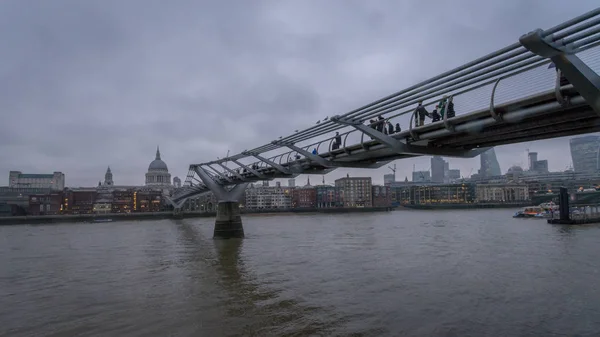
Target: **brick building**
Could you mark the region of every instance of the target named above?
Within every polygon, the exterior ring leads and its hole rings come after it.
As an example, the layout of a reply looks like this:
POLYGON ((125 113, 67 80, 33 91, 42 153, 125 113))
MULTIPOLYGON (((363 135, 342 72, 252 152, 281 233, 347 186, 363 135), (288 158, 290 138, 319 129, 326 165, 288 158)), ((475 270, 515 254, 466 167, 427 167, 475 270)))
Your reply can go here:
POLYGON ((392 197, 391 193, 390 186, 383 186, 377 185, 372 187, 372 203, 373 207, 391 207, 392 201, 392 197))
POLYGON ((316 208, 316 195, 317 195, 315 187, 309 185, 307 186, 294 188, 292 191, 292 201, 291 208, 316 208))
POLYGON ((51 192, 53 193, 41 194, 34 194, 29 196, 29 214, 34 215, 54 215, 61 214, 63 210, 63 192, 51 192))

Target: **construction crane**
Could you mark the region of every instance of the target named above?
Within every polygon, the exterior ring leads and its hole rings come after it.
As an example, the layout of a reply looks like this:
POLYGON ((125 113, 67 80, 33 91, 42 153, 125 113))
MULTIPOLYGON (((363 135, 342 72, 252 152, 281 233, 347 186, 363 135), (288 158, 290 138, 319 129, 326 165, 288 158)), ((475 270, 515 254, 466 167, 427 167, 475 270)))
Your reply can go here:
POLYGON ((396 164, 394 164, 393 167, 389 166, 388 167, 393 173, 394 174, 394 178, 395 178, 396 170, 396 164))
POLYGON ((389 166, 388 167, 393 173, 393 180, 395 183, 396 179, 396 164, 394 164, 393 167, 389 166))
MULTIPOLYGON (((474 168, 471 168, 469 173, 467 177, 471 177, 473 169, 474 168)), ((463 182, 465 179, 465 178, 463 175, 462 178, 463 182)))

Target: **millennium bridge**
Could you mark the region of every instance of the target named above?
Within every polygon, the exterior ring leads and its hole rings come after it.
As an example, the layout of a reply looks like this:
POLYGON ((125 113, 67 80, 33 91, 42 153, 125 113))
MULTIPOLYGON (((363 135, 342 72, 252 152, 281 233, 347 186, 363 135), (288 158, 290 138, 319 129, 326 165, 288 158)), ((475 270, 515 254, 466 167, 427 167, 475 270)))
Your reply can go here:
POLYGON ((191 164, 184 186, 177 189, 168 200, 177 212, 189 198, 210 191, 219 199, 214 234, 215 238, 243 237, 244 233, 238 203, 248 183, 279 178, 292 178, 302 174, 325 174, 339 167, 352 168, 378 168, 394 160, 431 155, 464 158, 475 157, 493 146, 596 132, 600 130, 600 41, 600 7, 589 12, 545 30, 538 29, 523 35, 513 44, 451 70, 344 114, 328 116, 307 129, 299 130, 255 148, 205 163, 191 164), (424 125, 418 123, 419 115, 416 109, 419 102, 430 111, 438 105, 440 120, 424 125), (396 123, 404 126, 404 130, 393 127, 396 123))

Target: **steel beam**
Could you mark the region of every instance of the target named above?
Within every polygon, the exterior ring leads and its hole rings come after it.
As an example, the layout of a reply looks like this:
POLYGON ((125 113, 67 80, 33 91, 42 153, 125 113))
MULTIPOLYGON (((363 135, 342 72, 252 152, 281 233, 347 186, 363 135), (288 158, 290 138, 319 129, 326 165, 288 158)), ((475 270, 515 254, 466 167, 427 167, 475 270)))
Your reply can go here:
POLYGON ((182 207, 183 205, 190 197, 208 192, 208 189, 204 188, 196 187, 183 187, 180 191, 176 191, 175 195, 171 197, 167 196, 166 199, 174 208, 178 209, 182 207))
POLYGON ((234 175, 239 179, 243 181, 247 181, 247 179, 245 178, 237 172, 233 170, 230 169, 221 163, 216 163, 220 166, 229 172, 234 175))
POLYGON ((524 35, 519 39, 520 43, 527 49, 533 53, 545 58, 549 58, 575 88, 579 93, 594 110, 596 113, 600 114, 600 76, 583 62, 575 53, 576 51, 572 49, 569 45, 565 46, 561 41, 554 41, 552 35, 548 35, 541 28, 524 35))
POLYGON ((209 164, 204 165, 208 167, 218 175, 225 179, 226 180, 230 182, 232 182, 234 181, 223 173, 220 172, 209 164))
POLYGON ((376 139, 399 154, 433 155, 445 156, 446 157, 472 158, 488 150, 487 148, 479 148, 470 150, 439 148, 432 148, 421 146, 407 144, 367 126, 358 121, 343 119, 336 116, 330 118, 335 122, 351 126, 364 133, 376 139))
POLYGON ((242 192, 246 189, 248 183, 244 183, 235 185, 232 189, 228 190, 223 186, 215 182, 202 167, 196 166, 195 165, 194 169, 200 178, 211 192, 217 197, 218 201, 232 202, 238 202, 242 192))
POLYGON ((235 163, 239 166, 245 169, 249 172, 250 172, 259 178, 263 179, 267 179, 267 177, 250 167, 243 164, 237 160, 233 159, 232 161, 235 163))
POLYGON ((218 184, 203 168, 199 166, 195 166, 194 169, 200 178, 210 191, 211 190, 218 199, 222 199, 226 198, 227 192, 222 185, 218 184))
POLYGON ((248 183, 242 183, 236 185, 232 188, 226 192, 227 194, 226 198, 224 200, 220 200, 218 201, 233 202, 239 202, 240 199, 242 195, 246 189, 248 185, 248 183))
POLYGON ((554 114, 550 116, 544 116, 544 118, 532 118, 524 120, 519 123, 508 123, 493 125, 486 129, 480 134, 468 134, 455 137, 445 137, 434 140, 435 143, 441 146, 449 146, 453 147, 468 146, 468 144, 477 143, 483 140, 488 141, 495 139, 508 139, 516 133, 527 132, 534 132, 539 129, 548 127, 554 125, 560 125, 571 122, 583 120, 589 121, 590 118, 597 118, 596 114, 589 110, 575 111, 568 111, 568 113, 560 114, 554 114))
POLYGON ((388 161, 380 163, 370 163, 348 162, 337 162, 328 160, 323 158, 308 151, 298 147, 293 144, 289 144, 281 143, 281 145, 285 146, 303 155, 307 158, 326 168, 337 168, 341 167, 354 168, 366 168, 364 169, 373 168, 378 168, 390 162, 388 161))
POLYGON ((263 157, 256 153, 248 153, 250 152, 244 154, 247 154, 254 157, 270 166, 281 172, 285 174, 291 174, 291 172, 286 168, 281 165, 263 157))

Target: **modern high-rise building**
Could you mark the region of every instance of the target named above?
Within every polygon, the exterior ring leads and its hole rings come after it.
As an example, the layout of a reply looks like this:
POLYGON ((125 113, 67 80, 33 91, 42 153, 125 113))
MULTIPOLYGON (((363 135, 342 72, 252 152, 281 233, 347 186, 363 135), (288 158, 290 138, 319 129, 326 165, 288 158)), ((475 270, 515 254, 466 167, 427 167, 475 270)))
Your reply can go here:
POLYGON ((532 171, 540 173, 548 173, 549 171, 548 164, 548 160, 535 160, 537 161, 533 162, 533 166, 532 171))
POLYGON ((393 184, 395 181, 395 174, 384 174, 384 185, 387 186, 393 184))
POLYGON ((288 180, 288 187, 295 187, 295 179, 293 178, 289 179, 288 180))
POLYGON ((529 164, 529 169, 530 171, 534 171, 535 169, 534 167, 538 157, 538 153, 536 152, 529 152, 528 156, 529 164))
POLYGON ((495 152, 494 148, 492 148, 485 152, 480 155, 480 166, 479 175, 482 177, 487 177, 500 176, 501 172, 500 168, 495 152))
POLYGON ((447 172, 447 177, 450 183, 460 179, 461 177, 460 173, 460 169, 449 169, 447 172))
POLYGON ((574 171, 577 172, 596 172, 599 168, 600 140, 600 136, 591 135, 582 137, 574 138, 570 139, 570 149, 574 171))
POLYGON ((445 175, 446 163, 442 157, 438 156, 433 156, 431 159, 431 181, 435 183, 443 183, 445 175))
POLYGON ((9 187, 14 188, 42 188, 54 190, 63 190, 65 186, 65 177, 64 173, 60 172, 55 172, 51 174, 24 174, 20 171, 9 171, 9 187))

